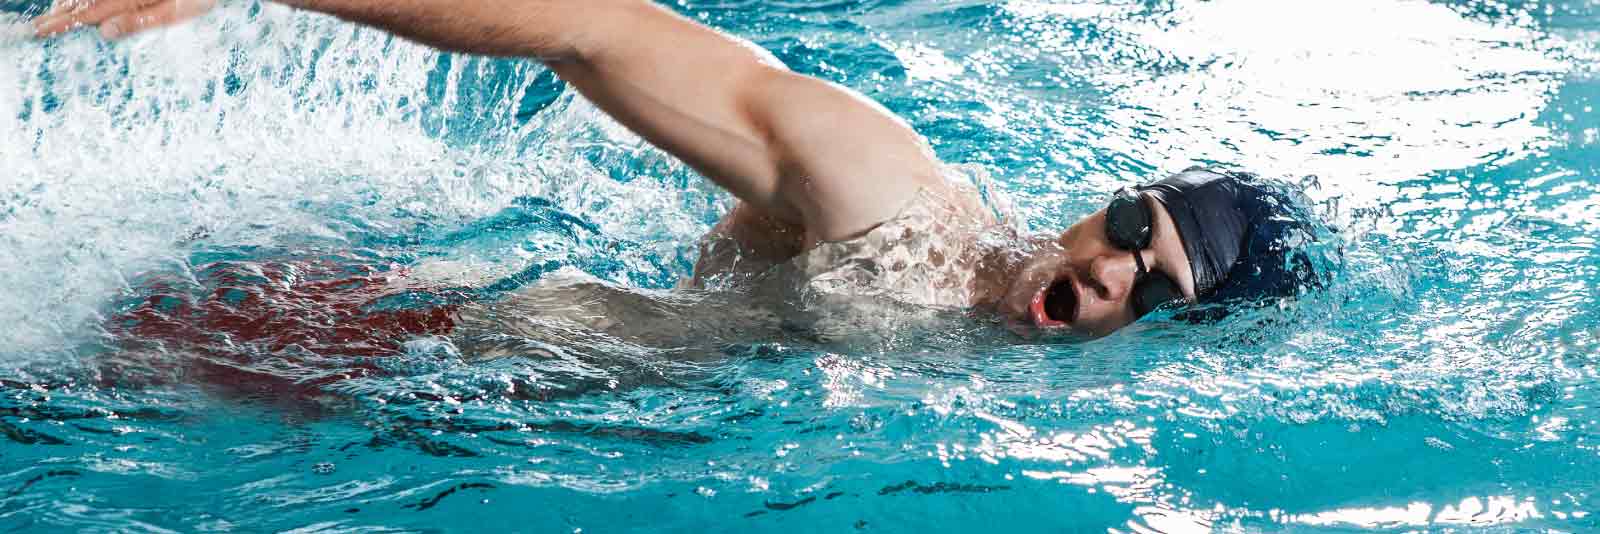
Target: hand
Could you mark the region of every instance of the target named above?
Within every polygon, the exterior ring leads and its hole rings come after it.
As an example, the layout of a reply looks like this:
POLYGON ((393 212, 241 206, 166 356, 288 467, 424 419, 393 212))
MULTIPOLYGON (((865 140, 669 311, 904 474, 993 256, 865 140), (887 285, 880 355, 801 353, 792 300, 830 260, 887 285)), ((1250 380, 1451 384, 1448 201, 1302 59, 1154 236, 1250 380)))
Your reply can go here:
POLYGON ((33 21, 36 37, 49 37, 85 26, 97 26, 103 38, 113 39, 146 30, 178 23, 205 13, 216 6, 216 0, 57 0, 51 10, 33 21))

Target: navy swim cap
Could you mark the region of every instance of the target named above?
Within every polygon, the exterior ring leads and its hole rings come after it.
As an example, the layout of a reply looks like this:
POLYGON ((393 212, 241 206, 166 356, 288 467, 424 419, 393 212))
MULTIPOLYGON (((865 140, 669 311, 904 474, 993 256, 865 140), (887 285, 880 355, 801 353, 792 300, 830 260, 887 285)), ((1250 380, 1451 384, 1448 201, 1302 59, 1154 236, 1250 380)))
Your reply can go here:
POLYGON ((1189 259, 1197 296, 1201 303, 1218 302, 1259 301, 1269 298, 1294 296, 1307 287, 1320 284, 1311 261, 1299 245, 1317 239, 1306 219, 1308 215, 1281 192, 1265 187, 1252 175, 1196 167, 1139 188, 1165 206, 1175 224, 1189 259))

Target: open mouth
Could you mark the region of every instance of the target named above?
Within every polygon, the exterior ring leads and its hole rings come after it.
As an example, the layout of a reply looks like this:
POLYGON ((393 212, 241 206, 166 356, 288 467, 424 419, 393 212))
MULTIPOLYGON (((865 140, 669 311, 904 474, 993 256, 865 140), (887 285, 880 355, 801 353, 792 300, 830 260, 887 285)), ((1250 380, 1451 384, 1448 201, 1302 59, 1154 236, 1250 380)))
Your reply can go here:
POLYGON ((1064 278, 1053 283, 1034 297, 1031 308, 1037 326, 1046 328, 1063 327, 1074 321, 1077 308, 1077 299, 1075 291, 1070 280, 1064 278))

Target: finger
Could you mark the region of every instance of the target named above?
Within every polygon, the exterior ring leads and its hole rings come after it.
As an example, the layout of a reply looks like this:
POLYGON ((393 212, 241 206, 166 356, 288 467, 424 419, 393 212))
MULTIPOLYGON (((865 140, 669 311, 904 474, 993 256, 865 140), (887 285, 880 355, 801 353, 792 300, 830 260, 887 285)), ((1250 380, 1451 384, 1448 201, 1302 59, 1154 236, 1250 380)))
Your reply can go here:
POLYGON ((59 12, 34 20, 36 33, 40 36, 52 35, 85 25, 95 25, 110 17, 118 14, 135 10, 163 0, 64 0, 56 6, 59 12))
POLYGON ((84 3, 80 0, 55 0, 47 11, 41 15, 41 18, 55 15, 76 9, 84 3))
POLYGON ((43 17, 57 15, 78 10, 88 6, 94 0, 54 0, 50 9, 40 16, 43 17))
POLYGON ((34 28, 34 33, 37 38, 49 37, 66 31, 72 28, 74 23, 69 20, 69 16, 65 14, 58 14, 38 17, 31 22, 34 28))
POLYGON ((45 37, 57 34, 86 25, 96 25, 109 18, 119 14, 134 11, 163 0, 102 0, 89 2, 81 0, 69 0, 69 2, 79 4, 77 8, 67 8, 65 12, 40 18, 34 21, 35 32, 38 37, 45 37))
POLYGON ((36 33, 40 37, 46 36, 44 29, 48 27, 54 27, 56 24, 56 19, 63 17, 66 13, 77 10, 85 4, 82 0, 56 0, 52 4, 49 10, 42 14, 32 19, 31 23, 35 27, 36 33))
POLYGON ((100 26, 101 35, 108 40, 154 28, 178 23, 205 13, 216 5, 216 0, 166 0, 158 4, 144 8, 134 12, 117 15, 106 20, 100 26))

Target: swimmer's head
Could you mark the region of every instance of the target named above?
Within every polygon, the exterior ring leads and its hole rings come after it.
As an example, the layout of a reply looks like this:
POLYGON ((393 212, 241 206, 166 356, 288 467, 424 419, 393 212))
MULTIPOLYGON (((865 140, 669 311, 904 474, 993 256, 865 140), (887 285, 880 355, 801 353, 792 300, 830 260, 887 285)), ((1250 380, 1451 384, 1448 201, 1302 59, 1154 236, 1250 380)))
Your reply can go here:
POLYGON ((1079 220, 1060 235, 1042 241, 1016 272, 999 307, 1004 314, 1040 329, 1068 331, 1087 336, 1102 336, 1133 322, 1153 310, 1164 307, 1185 308, 1185 317, 1200 320, 1226 315, 1228 308, 1294 295, 1314 279, 1309 263, 1293 246, 1312 236, 1302 214, 1284 194, 1263 185, 1252 175, 1194 167, 1154 183, 1116 192, 1107 206, 1079 220))

